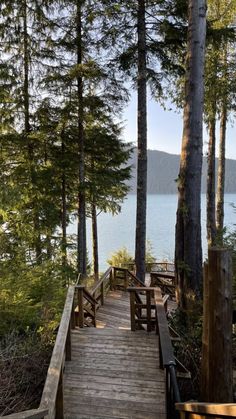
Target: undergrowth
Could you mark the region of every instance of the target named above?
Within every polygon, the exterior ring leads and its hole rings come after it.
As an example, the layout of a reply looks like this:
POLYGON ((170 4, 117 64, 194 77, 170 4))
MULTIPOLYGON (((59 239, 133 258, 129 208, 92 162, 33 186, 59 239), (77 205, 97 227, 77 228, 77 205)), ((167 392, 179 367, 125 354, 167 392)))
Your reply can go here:
POLYGON ((52 351, 52 338, 51 345, 42 340, 40 335, 36 333, 31 333, 20 335, 17 332, 13 331, 3 337, 0 343, 0 368, 1 372, 0 377, 0 415, 5 415, 26 410, 33 408, 38 408, 52 351))
POLYGON ((186 322, 186 315, 177 309, 169 318, 169 323, 179 335, 181 339, 180 341, 174 343, 175 354, 177 358, 191 374, 191 379, 183 378, 178 379, 180 390, 182 400, 198 400, 200 391, 200 372, 201 360, 202 338, 202 317, 200 308, 194 314, 188 315, 188 319, 186 322))

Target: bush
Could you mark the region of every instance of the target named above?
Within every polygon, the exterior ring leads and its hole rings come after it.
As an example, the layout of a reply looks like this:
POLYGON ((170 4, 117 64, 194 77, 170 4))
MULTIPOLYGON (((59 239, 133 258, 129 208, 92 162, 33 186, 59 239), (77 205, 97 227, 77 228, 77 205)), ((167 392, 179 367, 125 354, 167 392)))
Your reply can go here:
MULTIPOLYGON (((111 255, 110 259, 107 260, 107 263, 112 266, 123 267, 130 267, 130 265, 134 264, 134 257, 131 255, 126 247, 122 247, 122 248, 115 252, 111 255)), ((147 239, 146 246, 146 264, 156 263, 156 259, 153 254, 153 250, 151 242, 147 239)))
POLYGON ((52 345, 47 345, 42 341, 41 336, 36 333, 30 333, 20 336, 17 332, 13 331, 1 340, 0 345, 0 367, 1 371, 0 378, 0 415, 5 415, 38 407, 44 385, 52 349, 52 345))
POLYGON ((111 255, 110 259, 107 260, 107 263, 112 266, 115 266, 120 267, 121 265, 124 267, 134 263, 134 260, 132 256, 128 251, 126 247, 123 247, 111 255))

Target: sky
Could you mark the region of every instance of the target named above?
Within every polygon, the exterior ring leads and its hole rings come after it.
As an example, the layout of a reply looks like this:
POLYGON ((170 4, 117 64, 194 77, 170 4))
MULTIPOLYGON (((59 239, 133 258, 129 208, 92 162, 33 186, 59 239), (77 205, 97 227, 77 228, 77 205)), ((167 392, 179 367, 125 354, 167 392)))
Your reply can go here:
MULTIPOLYGON (((148 102, 148 149, 153 149, 167 152, 173 154, 180 154, 181 148, 182 126, 182 114, 174 111, 174 107, 172 104, 168 104, 167 108, 172 108, 172 111, 167 110, 165 111, 159 104, 149 97, 148 102)), ((123 119, 124 121, 124 131, 123 133, 125 141, 129 141, 136 144, 137 140, 136 115, 136 95, 135 92, 131 95, 131 99, 128 106, 124 111, 123 119)), ((232 159, 236 159, 236 124, 234 127, 229 121, 227 129, 226 157, 232 159)), ((207 133, 205 128, 203 134, 204 150, 204 154, 206 154, 207 148, 207 133)), ((217 129, 217 135, 219 131, 219 126, 217 129)), ((218 143, 217 145, 217 156, 218 154, 218 143)))

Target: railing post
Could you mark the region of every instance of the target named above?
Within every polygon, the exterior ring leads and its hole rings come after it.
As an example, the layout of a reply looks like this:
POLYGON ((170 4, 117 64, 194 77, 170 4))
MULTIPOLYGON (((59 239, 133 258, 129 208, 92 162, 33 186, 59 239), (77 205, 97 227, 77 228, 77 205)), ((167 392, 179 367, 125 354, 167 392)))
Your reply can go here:
POLYGON ((56 401, 56 419, 64 419, 64 402, 63 398, 64 394, 63 387, 63 368, 61 368, 60 374, 60 378, 58 386, 56 401))
POLYGON ((114 288, 114 283, 115 273, 115 269, 113 266, 110 274, 110 289, 113 290, 114 288))
POLYGON ((136 330, 135 317, 135 292, 131 290, 130 291, 130 311, 131 327, 131 331, 135 331, 136 330))
POLYGON ((165 376, 166 392, 165 390, 166 398, 166 409, 167 419, 172 419, 171 416, 171 403, 170 386, 170 379, 168 366, 165 370, 165 376))
POLYGON ((76 324, 75 311, 75 303, 73 299, 73 301, 71 315, 71 329, 75 329, 76 324))
POLYGON ((104 305, 104 282, 102 282, 101 285, 101 305, 104 305))
POLYGON ((79 312, 78 315, 79 323, 79 327, 82 328, 84 327, 84 318, 83 301, 83 294, 84 286, 79 286, 77 287, 78 297, 78 308, 79 312))
POLYGON ((152 291, 148 290, 146 292, 146 300, 147 310, 146 308, 147 312, 147 332, 151 332, 152 328, 151 319, 151 292, 152 291))
POLYGON ((125 274, 124 281, 124 285, 125 291, 128 287, 128 273, 127 268, 124 273, 125 274))
POLYGON ((67 361, 71 361, 71 320, 70 320, 67 334, 65 350, 65 355, 66 353, 65 360, 67 361))

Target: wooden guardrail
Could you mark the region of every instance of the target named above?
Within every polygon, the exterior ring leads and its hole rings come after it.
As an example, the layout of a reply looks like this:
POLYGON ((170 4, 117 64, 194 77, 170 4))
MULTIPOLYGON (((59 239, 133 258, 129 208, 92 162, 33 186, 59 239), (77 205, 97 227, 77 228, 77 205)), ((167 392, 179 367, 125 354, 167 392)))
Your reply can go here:
POLYGON ((226 404, 204 403, 189 402, 187 403, 177 403, 176 408, 180 413, 180 419, 206 419, 208 418, 213 419, 218 419, 222 418, 227 419, 232 418, 236 418, 236 404, 226 404))
POLYGON ((175 408, 175 402, 180 402, 180 396, 177 382, 176 373, 177 363, 174 355, 169 328, 166 316, 168 296, 162 298, 162 294, 160 288, 148 287, 129 287, 128 290, 130 293, 130 304, 131 326, 131 330, 134 331, 140 328, 140 325, 146 325, 148 333, 155 329, 159 337, 160 368, 164 368, 166 371, 166 403, 167 419, 174 419, 179 417, 179 415, 175 408))
POLYGON ((154 297, 156 312, 157 332, 159 336, 160 367, 165 368, 166 372, 166 404, 167 418, 172 419, 179 418, 179 415, 175 408, 175 402, 180 402, 180 396, 179 389, 177 381, 176 372, 177 365, 174 353, 170 335, 169 328, 166 316, 166 311, 164 307, 162 295, 160 288, 156 288, 154 292, 154 297))
POLYGON ((130 312, 131 326, 131 330, 134 331, 138 329, 143 328, 142 326, 146 325, 148 333, 149 332, 155 329, 156 323, 156 318, 154 310, 155 310, 155 304, 151 302, 154 292, 155 288, 147 287, 132 287, 134 286, 126 288, 130 295, 130 312), (143 298, 141 298, 141 293, 142 295, 143 298))
POLYGON ((33 410, 29 410, 21 412, 8 415, 3 417, 2 415, 0 418, 3 419, 5 418, 10 419, 41 419, 45 418, 48 413, 48 410, 42 409, 31 409, 33 410))
MULTIPOLYGON (((174 272, 175 268, 174 263, 166 261, 162 261, 158 262, 154 262, 146 263, 146 272, 158 271, 159 272, 174 272)), ((124 268, 133 271, 135 271, 135 263, 133 262, 129 262, 131 263, 125 263, 120 265, 121 268, 124 268)))
POLYGON ((40 408, 49 410, 48 411, 47 419, 52 419, 56 418, 59 419, 63 418, 63 377, 64 363, 71 360, 71 329, 75 328, 75 313, 74 308, 75 286, 70 286, 68 291, 64 308, 58 332, 52 355, 41 400, 40 408))
POLYGON ((111 285, 111 289, 118 289, 125 290, 130 286, 144 287, 145 285, 140 279, 136 277, 134 273, 129 270, 130 269, 119 267, 112 267, 111 285))
POLYGON ((174 272, 151 272, 150 277, 151 275, 151 281, 150 286, 153 287, 158 287, 162 290, 162 295, 170 294, 169 295, 171 299, 175 299, 175 292, 176 288, 175 283, 175 276, 174 272))

